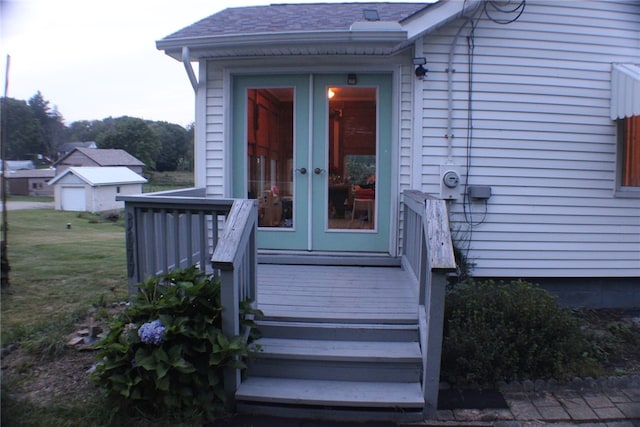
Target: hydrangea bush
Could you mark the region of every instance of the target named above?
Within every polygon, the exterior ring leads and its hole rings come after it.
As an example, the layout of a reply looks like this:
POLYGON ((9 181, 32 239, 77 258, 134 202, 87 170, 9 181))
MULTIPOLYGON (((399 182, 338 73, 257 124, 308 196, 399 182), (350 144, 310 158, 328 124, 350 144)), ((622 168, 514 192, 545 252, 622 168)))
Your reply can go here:
MULTIPOLYGON (((92 376, 121 409, 156 416, 164 414, 186 414, 211 420, 224 409, 223 369, 228 366, 244 368, 243 358, 248 357, 248 344, 240 337, 226 337, 221 330, 220 284, 218 280, 206 275, 194 267, 175 271, 165 276, 151 279, 140 285, 140 292, 127 310, 112 321, 108 335, 97 343, 99 361, 92 376)), ((250 301, 244 301, 240 308, 243 324, 252 324, 247 315, 260 315, 258 311, 250 308, 250 301)))

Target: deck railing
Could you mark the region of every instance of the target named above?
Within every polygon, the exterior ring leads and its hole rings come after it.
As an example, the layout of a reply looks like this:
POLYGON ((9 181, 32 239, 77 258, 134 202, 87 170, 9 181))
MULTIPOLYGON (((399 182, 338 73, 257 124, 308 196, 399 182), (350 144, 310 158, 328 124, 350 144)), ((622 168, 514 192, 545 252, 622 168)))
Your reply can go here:
MULTIPOLYGON (((229 337, 244 334, 246 339, 247 331, 241 331, 240 320, 240 301, 256 300, 256 276, 257 254, 256 234, 258 217, 256 200, 207 198, 203 189, 189 189, 134 196, 123 196, 118 199, 125 201, 127 261, 130 296, 139 291, 137 285, 147 278, 165 274, 175 269, 198 265, 202 270, 221 276, 222 332, 229 337)), ((240 369, 228 368, 225 372, 225 388, 228 406, 233 407, 235 394, 240 382, 240 369)))
MULTIPOLYGON (((218 244, 215 249, 212 259, 213 268, 220 271, 221 285, 221 301, 223 310, 222 319, 222 331, 227 336, 238 336, 242 332, 246 340, 249 331, 241 331, 239 306, 240 302, 248 300, 256 301, 257 292, 256 288, 257 278, 257 250, 256 237, 258 217, 258 205, 257 200, 236 200, 230 212, 218 244)), ((235 406, 235 394, 241 382, 241 370, 234 367, 227 367, 224 374, 224 383, 227 407, 231 409, 235 406)))
POLYGON ((419 286, 419 309, 421 346, 423 350, 423 376, 422 383, 425 401, 425 416, 430 417, 434 415, 437 409, 444 314, 445 290, 448 274, 456 269, 447 208, 445 200, 431 198, 423 193, 411 190, 403 192, 404 202, 403 267, 414 274, 419 286))
POLYGON ((129 292, 131 296, 138 291, 137 285, 148 278, 168 273, 172 270, 197 265, 204 271, 211 271, 210 261, 222 226, 234 203, 234 199, 217 199, 207 198, 204 189, 192 188, 190 189, 151 193, 133 196, 122 196, 117 199, 125 202, 126 222, 126 240, 129 292))

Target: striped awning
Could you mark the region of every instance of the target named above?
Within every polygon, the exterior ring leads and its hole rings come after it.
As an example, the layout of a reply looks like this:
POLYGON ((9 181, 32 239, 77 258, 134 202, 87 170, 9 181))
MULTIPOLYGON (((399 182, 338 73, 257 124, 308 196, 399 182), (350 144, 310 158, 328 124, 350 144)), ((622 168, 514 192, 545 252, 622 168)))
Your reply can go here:
POLYGON ((611 97, 610 116, 613 120, 640 115, 640 64, 613 64, 611 78, 611 97))

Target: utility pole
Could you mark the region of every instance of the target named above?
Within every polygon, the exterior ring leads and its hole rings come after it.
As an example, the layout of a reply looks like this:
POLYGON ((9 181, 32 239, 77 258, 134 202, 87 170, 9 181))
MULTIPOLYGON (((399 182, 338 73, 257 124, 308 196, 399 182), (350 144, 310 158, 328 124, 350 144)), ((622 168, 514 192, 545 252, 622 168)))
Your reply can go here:
POLYGON ((9 77, 10 56, 7 54, 4 93, 0 110, 0 156, 2 160, 1 195, 2 193, 2 237, 0 250, 1 264, 1 288, 8 287, 10 283, 9 278, 9 273, 10 267, 7 252, 8 218, 7 209, 7 202, 6 155, 7 131, 7 101, 9 77))

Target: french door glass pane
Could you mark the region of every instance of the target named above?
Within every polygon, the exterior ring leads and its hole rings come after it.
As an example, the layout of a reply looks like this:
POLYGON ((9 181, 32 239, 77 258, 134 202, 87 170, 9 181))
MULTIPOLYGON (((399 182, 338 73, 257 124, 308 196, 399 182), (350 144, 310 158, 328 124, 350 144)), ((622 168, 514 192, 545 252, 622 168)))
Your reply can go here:
POLYGON ((259 227, 278 227, 291 228, 294 224, 293 199, 294 195, 293 180, 293 134, 294 88, 257 88, 248 90, 247 132, 248 178, 249 198, 257 198, 259 202, 259 227))
POLYGON ((326 210, 328 217, 328 228, 335 230, 362 230, 375 229, 377 149, 377 92, 375 88, 350 87, 333 87, 328 90, 328 164, 328 206, 326 210))

